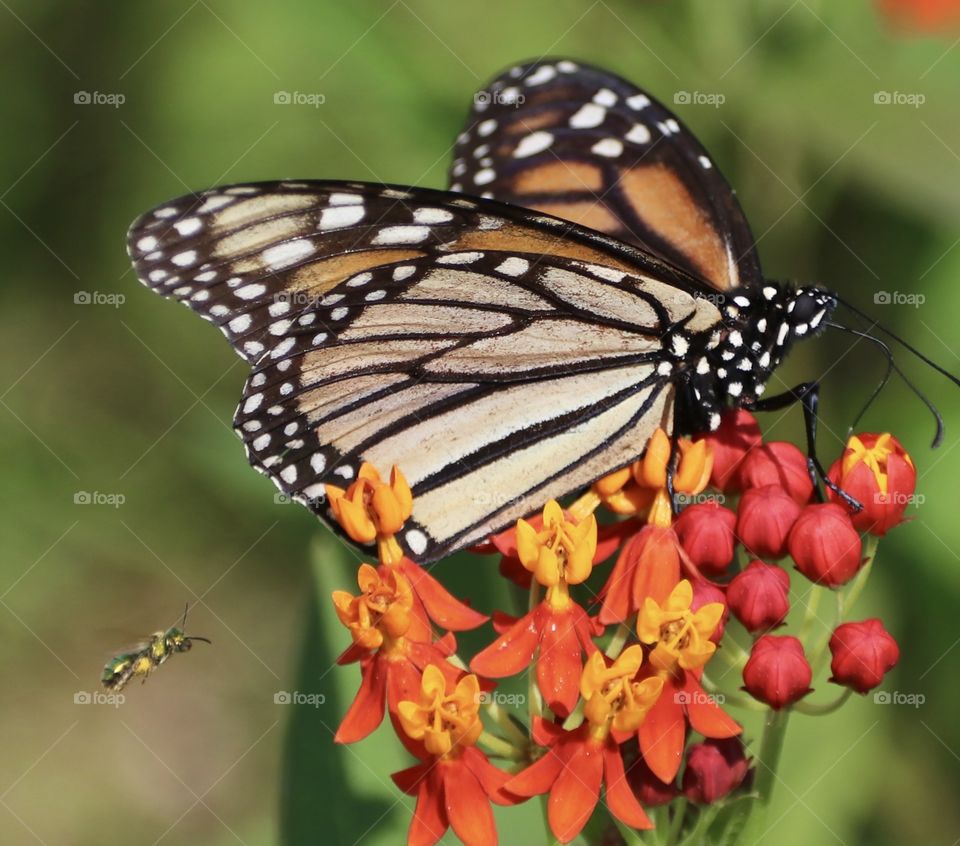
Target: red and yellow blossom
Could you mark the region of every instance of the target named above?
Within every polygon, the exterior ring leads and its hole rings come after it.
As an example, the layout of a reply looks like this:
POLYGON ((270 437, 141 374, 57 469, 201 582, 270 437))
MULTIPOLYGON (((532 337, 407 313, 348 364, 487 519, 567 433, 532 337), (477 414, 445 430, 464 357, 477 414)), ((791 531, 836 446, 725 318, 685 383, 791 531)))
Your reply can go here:
POLYGON ((351 743, 364 738, 381 724, 387 704, 392 715, 396 714, 399 702, 409 697, 419 684, 420 670, 431 663, 438 663, 453 680, 462 673, 445 659, 455 651, 456 645, 451 634, 433 644, 431 628, 413 612, 414 598, 409 581, 399 572, 389 567, 379 571, 367 563, 358 570, 359 595, 355 596, 343 591, 334 591, 332 597, 337 616, 350 633, 353 643, 338 659, 339 664, 361 662, 361 685, 335 736, 336 743, 351 743))
POLYGON ((637 678, 643 659, 643 649, 638 645, 627 648, 610 666, 598 651, 589 658, 580 679, 580 691, 586 703, 583 723, 571 732, 538 719, 533 729, 536 742, 549 747, 545 755, 506 783, 506 789, 523 797, 549 793, 547 812, 550 828, 559 842, 568 843, 580 833, 599 801, 601 788, 605 789, 605 802, 610 812, 625 824, 640 830, 654 827, 630 787, 617 738, 637 730, 662 693, 663 680, 657 677, 637 678))
POLYGON ((461 631, 476 628, 488 619, 454 597, 431 575, 404 555, 395 537, 412 513, 412 493, 399 467, 392 468, 389 484, 383 481, 378 471, 370 463, 362 463, 356 480, 344 490, 330 484, 325 486, 334 517, 349 537, 360 544, 377 543, 381 567, 394 567, 408 579, 414 591, 414 613, 422 618, 426 626, 430 619, 443 629, 461 631))
POLYGON ((391 471, 389 484, 383 481, 377 469, 365 461, 359 469, 356 480, 345 489, 329 484, 325 485, 326 493, 335 518, 351 539, 360 544, 369 544, 376 541, 381 562, 387 564, 397 561, 404 556, 395 536, 412 513, 412 494, 405 478, 399 468, 394 466, 391 471))
POLYGON ((639 640, 650 647, 649 671, 664 681, 663 693, 639 729, 638 736, 641 751, 648 766, 661 781, 671 783, 675 779, 681 763, 686 736, 686 721, 697 731, 709 738, 724 738, 739 734, 740 728, 702 688, 699 679, 703 667, 717 649, 711 638, 726 611, 722 602, 709 602, 693 610, 694 591, 691 582, 685 579, 678 583, 663 603, 648 596, 638 617, 637 630, 639 640))
MULTIPOLYGON (((910 456, 896 438, 889 433, 879 434, 866 433, 852 436, 848 441, 844 453, 830 468, 827 476, 840 488, 859 502, 864 508, 850 517, 857 530, 881 536, 903 521, 905 510, 912 500, 916 483, 916 470, 910 456)), ((830 491, 831 500, 842 501, 835 493, 830 491)))
MULTIPOLYGON (((624 503, 645 503, 647 524, 624 545, 608 580, 601 591, 602 604, 598 619, 605 624, 624 622, 638 612, 648 595, 662 602, 680 578, 681 563, 695 569, 682 549, 673 527, 672 505, 667 487, 668 465, 671 458, 671 444, 663 430, 658 429, 651 438, 643 458, 632 466, 631 475, 619 492, 610 493, 608 481, 612 479, 619 484, 623 475, 622 470, 595 484, 593 491, 607 506, 622 514, 624 503)), ((705 441, 693 442, 681 440, 679 461, 673 480, 674 491, 691 497, 701 493, 708 483, 712 466, 712 450, 705 441)))
POLYGON ((582 583, 590 575, 597 546, 597 524, 592 514, 579 523, 571 520, 555 501, 550 501, 544 509, 539 529, 524 520, 518 520, 516 533, 517 555, 522 565, 546 591, 545 599, 529 613, 516 621, 501 614, 497 621, 501 636, 472 659, 470 666, 473 671, 491 678, 499 678, 519 673, 528 666, 538 648, 537 675, 539 689, 551 710, 562 716, 569 714, 576 704, 583 652, 590 654, 597 649, 592 639, 596 632, 586 612, 570 597, 568 585, 582 583))
POLYGON ((417 797, 416 809, 408 832, 407 846, 433 846, 450 827, 467 846, 496 846, 498 841, 490 802, 509 806, 522 800, 503 789, 509 775, 493 766, 475 745, 483 730, 479 714, 480 685, 476 676, 467 674, 453 684, 446 672, 436 665, 428 665, 423 672, 418 689, 411 698, 399 703, 398 714, 401 731, 424 750, 421 763, 392 775, 395 783, 406 793, 417 797))

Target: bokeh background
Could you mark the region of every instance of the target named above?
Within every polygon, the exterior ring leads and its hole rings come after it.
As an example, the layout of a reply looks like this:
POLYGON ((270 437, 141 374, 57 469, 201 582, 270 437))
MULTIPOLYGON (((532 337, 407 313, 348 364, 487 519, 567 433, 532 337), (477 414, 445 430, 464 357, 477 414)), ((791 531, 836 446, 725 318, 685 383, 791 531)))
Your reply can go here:
MULTIPOLYGON (((285 177, 336 177, 443 186, 452 143, 475 88, 516 60, 557 53, 605 65, 644 86, 677 109, 736 187, 754 228, 768 275, 829 285, 957 371, 960 258, 960 48, 934 3, 895 2, 921 29, 863 0, 770 0, 750 2, 604 0, 279 2, 260 4, 175 0, 148 5, 0 1, 0 233, 3 261, 0 307, 3 553, 0 560, 0 842, 12 844, 394 844, 402 842, 410 806, 387 779, 406 760, 386 732, 346 750, 330 738, 357 684, 356 668, 328 669, 347 639, 330 612, 329 590, 351 586, 355 557, 299 507, 275 500, 273 485, 250 470, 229 425, 245 370, 215 330, 137 285, 124 254, 124 231, 134 215, 171 197, 220 182, 285 177), (130 686, 122 707, 85 703, 109 654, 138 636, 173 623, 189 600, 188 630, 214 640, 170 661, 150 684, 130 686), (276 703, 282 691, 316 695, 317 706, 276 703), (276 92, 300 92, 318 104, 276 104, 276 92)), ((960 392, 903 355, 906 371, 941 405, 949 431, 939 452, 928 451, 933 422, 901 384, 890 384, 863 427, 897 432, 917 459, 922 496, 913 521, 886 540, 861 612, 882 614, 904 654, 884 689, 912 695, 917 705, 879 705, 866 696, 829 719, 794 718, 767 841, 779 844, 955 844, 960 836, 959 613, 960 392)), ((779 376, 785 384, 826 373, 820 451, 830 459, 883 368, 874 350, 831 336, 800 348, 779 376)), ((440 577, 485 609, 510 603, 490 561, 458 557, 439 568, 440 577)), ((543 842, 538 809, 532 804, 499 816, 503 843, 543 842)), ((800 437, 798 413, 765 420, 775 437, 800 437)))

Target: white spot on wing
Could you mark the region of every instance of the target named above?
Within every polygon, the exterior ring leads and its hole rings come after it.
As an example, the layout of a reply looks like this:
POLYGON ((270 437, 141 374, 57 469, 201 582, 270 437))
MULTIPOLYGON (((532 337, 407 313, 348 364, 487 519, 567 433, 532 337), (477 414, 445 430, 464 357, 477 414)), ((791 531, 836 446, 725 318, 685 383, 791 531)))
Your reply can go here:
POLYGON ((569 125, 574 128, 580 129, 596 127, 602 123, 606 116, 606 110, 603 106, 593 103, 586 103, 569 119, 569 125))
POLYGON ((554 137, 550 132, 542 131, 538 131, 525 136, 518 144, 513 153, 513 158, 522 158, 534 155, 547 149, 553 143, 554 137))
POLYGON ((263 251, 262 258, 272 271, 288 266, 313 253, 316 247, 309 239, 297 239, 268 248, 263 251))

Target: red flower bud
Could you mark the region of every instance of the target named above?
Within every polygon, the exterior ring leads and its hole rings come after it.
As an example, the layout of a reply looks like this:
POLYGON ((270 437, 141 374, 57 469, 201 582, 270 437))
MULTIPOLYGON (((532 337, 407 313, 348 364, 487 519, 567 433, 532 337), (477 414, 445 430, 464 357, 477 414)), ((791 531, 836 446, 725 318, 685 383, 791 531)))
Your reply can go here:
POLYGON ((781 624, 789 611, 789 594, 790 580, 789 575, 783 568, 757 560, 752 562, 729 583, 727 590, 727 598, 730 608, 747 630, 753 632, 770 629, 781 624))
POLYGON ((694 580, 693 585, 693 597, 690 609, 693 614, 706 604, 715 603, 723 603, 724 611, 713 633, 709 639, 715 643, 719 643, 723 636, 730 613, 727 603, 727 599, 724 590, 705 580, 694 580))
MULTIPOLYGON (((850 517, 858 530, 881 536, 901 522, 914 493, 916 480, 916 470, 910 457, 896 438, 889 434, 864 433, 850 438, 843 454, 830 468, 827 477, 846 493, 858 500, 864 509, 850 517)), ((836 494, 829 490, 830 499, 842 502, 836 494)))
POLYGON ((680 515, 675 524, 675 528, 684 549, 692 561, 705 575, 723 575, 733 558, 735 542, 734 530, 737 518, 734 512, 714 502, 707 502, 686 507, 680 515))
POLYGON ((729 795, 744 781, 749 769, 749 762, 744 753, 743 745, 738 736, 726 739, 718 740, 709 739, 704 742, 692 745, 687 754, 687 763, 682 782, 684 793, 689 800, 701 804, 711 804, 729 795))
POLYGON ((741 498, 738 509, 737 536, 750 553, 758 558, 775 559, 783 557, 786 553, 787 539, 791 529, 803 509, 780 485, 768 485, 747 490, 741 498))
POLYGON ((743 671, 744 689, 755 698, 776 710, 792 704, 810 692, 810 683, 812 679, 812 670, 806 659, 802 643, 796 637, 786 636, 764 635, 755 642, 743 671))
POLYGON ((679 792, 677 786, 673 783, 666 783, 662 781, 655 775, 640 755, 631 761, 629 752, 624 752, 624 757, 627 780, 635 795, 642 806, 647 807, 663 805, 668 803, 677 797, 679 792))
POLYGON ((763 444, 749 451, 743 461, 740 472, 740 480, 745 489, 774 484, 783 488, 801 505, 809 501, 813 491, 813 483, 810 477, 806 456, 793 443, 776 441, 763 444))
POLYGON ((834 503, 806 505, 790 532, 788 547, 799 571, 813 582, 831 587, 835 587, 846 583, 857 573, 863 563, 860 537, 844 508, 834 503))
POLYGON ((879 619, 873 618, 864 621, 844 623, 836 628, 829 643, 832 656, 831 669, 832 673, 831 682, 849 687, 862 694, 878 686, 886 673, 895 666, 899 658, 899 648, 893 637, 888 633, 879 619))
POLYGON ((746 453, 763 442, 760 428, 752 414, 742 409, 733 409, 723 414, 719 428, 703 437, 713 448, 713 464, 710 484, 726 492, 739 492, 742 488, 739 476, 741 464, 746 453))

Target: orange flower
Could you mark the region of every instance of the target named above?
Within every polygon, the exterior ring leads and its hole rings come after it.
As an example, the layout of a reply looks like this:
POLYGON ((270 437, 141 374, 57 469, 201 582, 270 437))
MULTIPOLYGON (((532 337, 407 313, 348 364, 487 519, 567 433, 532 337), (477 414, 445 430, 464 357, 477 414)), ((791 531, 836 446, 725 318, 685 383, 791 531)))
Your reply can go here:
POLYGON ((391 472, 389 484, 385 483, 373 466, 365 462, 361 466, 356 480, 345 489, 332 485, 324 485, 335 518, 351 539, 358 543, 367 544, 377 541, 380 560, 385 564, 397 561, 404 556, 395 536, 412 513, 412 496, 410 488, 398 467, 394 466, 391 472))
POLYGON ((350 630, 354 643, 365 649, 377 649, 383 645, 385 637, 396 640, 410 628, 413 594, 409 582, 399 572, 388 570, 381 576, 375 568, 365 563, 359 567, 358 581, 362 594, 356 597, 344 591, 333 591, 332 597, 337 615, 343 625, 350 630))
POLYGON ((440 840, 449 826, 467 846, 496 846, 497 836, 490 801, 505 805, 516 804, 519 799, 502 788, 509 776, 492 765, 474 745, 483 730, 479 716, 480 688, 476 675, 466 675, 452 685, 448 676, 437 666, 431 665, 424 668, 416 698, 399 702, 399 721, 401 729, 424 750, 421 763, 391 776, 405 793, 417 796, 417 804, 408 834, 407 846, 430 846, 440 840))
POLYGON ((498 629, 502 635, 474 657, 470 664, 471 670, 489 678, 500 678, 518 673, 528 667, 538 649, 537 666, 538 686, 551 710, 564 717, 571 712, 577 701, 582 655, 595 651, 593 626, 585 610, 569 597, 568 583, 580 583, 590 575, 597 546, 597 528, 595 519, 591 514, 580 524, 569 520, 556 502, 551 501, 544 508, 541 530, 524 520, 517 521, 516 541, 517 555, 521 563, 547 590, 544 600, 531 611, 519 619, 506 619, 498 629))
MULTIPOLYGON (((616 514, 632 514, 645 511, 647 523, 666 527, 672 523, 672 506, 667 488, 668 469, 672 452, 671 440, 663 430, 658 428, 650 438, 643 457, 628 468, 622 468, 596 482, 587 496, 597 503, 601 502, 616 514)), ((680 453, 677 469, 673 477, 673 489, 677 493, 693 496, 703 491, 709 482, 712 469, 712 447, 705 441, 694 442, 680 438, 677 442, 680 453)))
POLYGON ((664 783, 673 783, 683 756, 687 721, 697 731, 709 738, 726 738, 740 733, 741 729, 702 688, 699 679, 703 666, 717 648, 710 638, 723 616, 725 606, 720 602, 706 603, 694 612, 691 607, 694 599, 692 585, 688 580, 681 580, 666 599, 660 602, 648 596, 638 617, 637 631, 640 641, 653 647, 650 653, 650 671, 664 682, 663 694, 656 701, 637 732, 640 748, 648 767, 664 783))
POLYGON ((545 755, 506 783, 506 789, 523 797, 549 793, 547 807, 550 829, 561 843, 568 843, 578 835, 596 807, 603 786, 608 809, 623 823, 636 829, 648 829, 654 827, 630 788, 616 735, 637 730, 660 695, 664 683, 661 678, 649 677, 638 682, 635 677, 642 663, 643 651, 639 644, 626 649, 610 666, 598 651, 591 656, 581 676, 580 689, 587 702, 584 721, 578 728, 566 732, 558 726, 536 719, 534 726, 534 737, 549 748, 545 755))
POLYGON ((360 662, 361 685, 335 736, 336 743, 351 743, 364 738, 381 724, 388 704, 391 714, 396 714, 400 700, 407 699, 419 683, 421 669, 431 663, 440 664, 453 680, 462 674, 445 659, 457 649, 452 634, 431 644, 432 631, 424 615, 416 613, 416 598, 409 581, 398 568, 383 566, 379 569, 363 563, 358 572, 359 596, 354 596, 344 591, 334 591, 332 597, 337 615, 343 625, 350 631, 353 643, 337 660, 341 664, 360 662))

